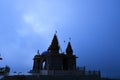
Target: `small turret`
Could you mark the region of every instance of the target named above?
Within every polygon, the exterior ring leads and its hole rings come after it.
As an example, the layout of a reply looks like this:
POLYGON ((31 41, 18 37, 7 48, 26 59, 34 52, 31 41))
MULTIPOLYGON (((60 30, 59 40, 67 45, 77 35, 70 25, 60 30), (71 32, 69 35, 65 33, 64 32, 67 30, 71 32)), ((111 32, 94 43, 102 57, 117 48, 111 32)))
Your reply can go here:
POLYGON ((70 42, 69 41, 66 49, 66 55, 73 55, 73 50, 70 42))
POLYGON ((41 56, 39 50, 37 50, 37 54, 35 55, 33 59, 34 61, 33 66, 33 70, 29 71, 32 72, 39 72, 41 69, 41 56))
POLYGON ((37 50, 37 55, 40 55, 39 50, 37 50))
POLYGON ((37 50, 37 54, 34 56, 34 60, 37 59, 39 59, 41 56, 39 50, 37 50))

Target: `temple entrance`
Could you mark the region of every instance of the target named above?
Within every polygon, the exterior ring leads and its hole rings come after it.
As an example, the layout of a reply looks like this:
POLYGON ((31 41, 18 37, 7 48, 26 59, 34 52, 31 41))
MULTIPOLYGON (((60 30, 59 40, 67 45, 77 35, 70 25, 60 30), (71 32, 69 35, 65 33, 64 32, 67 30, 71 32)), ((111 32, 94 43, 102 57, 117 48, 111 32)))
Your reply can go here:
POLYGON ((46 68, 46 60, 43 60, 42 65, 42 70, 45 70, 46 68))

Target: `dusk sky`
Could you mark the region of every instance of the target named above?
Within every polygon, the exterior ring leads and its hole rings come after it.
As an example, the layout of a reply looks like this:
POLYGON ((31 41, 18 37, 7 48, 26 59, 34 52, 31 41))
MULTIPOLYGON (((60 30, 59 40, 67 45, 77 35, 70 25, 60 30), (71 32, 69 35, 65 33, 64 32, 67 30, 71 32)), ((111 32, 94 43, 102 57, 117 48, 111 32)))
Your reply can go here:
POLYGON ((16 71, 17 72, 27 72, 32 69, 33 64, 33 60, 32 60, 38 49, 39 49, 41 53, 47 49, 51 42, 54 34, 57 29, 57 35, 59 40, 60 48, 61 46, 63 52, 65 52, 65 49, 69 40, 69 37, 71 37, 71 42, 73 50, 75 55, 79 57, 77 60, 77 66, 86 66, 87 71, 88 70, 100 70, 102 74, 102 76, 113 77, 120 77, 120 0, 0 0, 0 53, 3 59, 4 60, 0 61, 0 66, 4 66, 6 65, 10 66, 12 72, 16 71))

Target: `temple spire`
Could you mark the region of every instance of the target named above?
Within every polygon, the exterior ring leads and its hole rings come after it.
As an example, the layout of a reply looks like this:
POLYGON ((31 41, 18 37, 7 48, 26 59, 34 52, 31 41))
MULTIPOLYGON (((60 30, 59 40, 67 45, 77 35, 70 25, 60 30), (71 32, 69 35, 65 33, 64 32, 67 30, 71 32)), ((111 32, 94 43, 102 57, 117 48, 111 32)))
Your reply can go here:
POLYGON ((69 41, 66 49, 66 54, 69 55, 73 55, 73 50, 70 42, 69 41))
POLYGON ((39 49, 38 51, 37 49, 37 54, 40 55, 39 49))
POLYGON ((59 44, 56 33, 55 33, 52 41, 50 47, 49 45, 48 51, 55 53, 59 53, 59 48, 60 50, 59 44))

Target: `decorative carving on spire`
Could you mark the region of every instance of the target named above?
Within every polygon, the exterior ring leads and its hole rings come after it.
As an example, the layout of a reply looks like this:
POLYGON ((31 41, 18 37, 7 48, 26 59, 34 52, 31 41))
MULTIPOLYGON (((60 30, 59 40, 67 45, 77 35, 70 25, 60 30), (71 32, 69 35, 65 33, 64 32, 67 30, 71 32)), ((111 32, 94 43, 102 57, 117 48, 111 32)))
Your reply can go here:
POLYGON ((70 42, 69 41, 66 49, 66 54, 69 55, 73 55, 73 50, 70 42))
POLYGON ((55 33, 54 36, 50 46, 49 45, 48 51, 56 53, 59 53, 59 48, 60 50, 59 43, 57 37, 57 35, 55 33))

